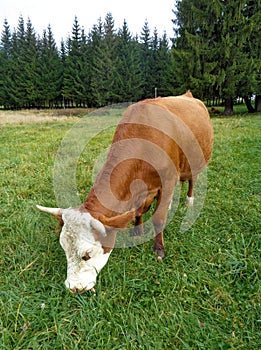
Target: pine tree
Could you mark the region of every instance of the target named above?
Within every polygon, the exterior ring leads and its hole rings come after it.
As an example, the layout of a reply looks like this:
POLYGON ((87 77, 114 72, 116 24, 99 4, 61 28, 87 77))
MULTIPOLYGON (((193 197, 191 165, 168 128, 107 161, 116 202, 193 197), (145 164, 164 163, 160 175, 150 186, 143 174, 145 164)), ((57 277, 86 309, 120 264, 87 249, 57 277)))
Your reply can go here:
POLYGON ((103 56, 104 68, 104 77, 106 82, 106 86, 105 95, 106 104, 117 103, 121 101, 120 92, 120 77, 119 73, 117 69, 119 62, 119 58, 117 48, 118 42, 118 38, 115 27, 114 20, 111 13, 108 13, 105 18, 104 25, 103 56))
POLYGON ((92 105, 91 90, 91 71, 90 60, 91 54, 90 49, 89 40, 85 34, 84 30, 82 28, 81 36, 81 40, 80 49, 82 60, 82 68, 80 74, 80 78, 82 81, 84 88, 84 92, 85 96, 84 100, 87 107, 92 105))
POLYGON ((247 1, 243 9, 243 14, 246 20, 246 28, 250 35, 249 40, 247 40, 243 49, 245 58, 244 64, 245 68, 245 73, 239 85, 241 91, 240 96, 244 97, 249 112, 261 112, 261 20, 260 22, 261 14, 261 1, 251 0, 247 1), (254 94, 255 98, 255 107, 252 106, 251 102, 251 98, 254 94))
POLYGON ((159 72, 159 59, 158 54, 159 44, 158 33, 156 28, 154 28, 153 37, 151 38, 150 49, 150 60, 149 64, 150 74, 151 79, 150 80, 150 84, 152 88, 152 92, 154 88, 154 93, 155 97, 157 95, 157 91, 159 84, 158 76, 159 72))
POLYGON ((8 77, 8 82, 9 86, 8 93, 8 99, 13 108, 19 108, 26 107, 27 98, 25 88, 25 64, 26 66, 25 57, 26 44, 25 39, 25 29, 24 20, 21 15, 18 20, 18 25, 17 30, 14 31, 12 35, 12 45, 11 52, 10 69, 11 73, 8 77))
POLYGON ((221 31, 221 37, 219 49, 220 54, 219 57, 219 63, 218 67, 224 77, 223 81, 219 84, 222 90, 222 96, 225 100, 225 108, 224 115, 231 115, 233 112, 233 101, 238 95, 237 85, 241 81, 244 74, 244 61, 246 57, 243 54, 243 47, 247 40, 247 34, 245 31, 245 20, 242 11, 246 1, 226 1, 222 7, 222 11, 219 16, 222 22, 221 31))
POLYGON ((67 45, 67 55, 65 61, 64 73, 63 80, 63 86, 62 93, 65 99, 69 105, 73 105, 74 101, 78 107, 87 105, 87 92, 86 87, 82 78, 84 70, 84 60, 82 46, 86 44, 83 41, 82 32, 76 16, 75 18, 72 30, 72 38, 68 38, 67 45))
POLYGON ((11 71, 11 49, 12 45, 11 38, 11 33, 9 25, 7 21, 7 19, 5 19, 4 23, 4 27, 1 38, 0 49, 0 105, 4 106, 5 108, 10 107, 9 100, 9 93, 8 95, 9 86, 8 82, 10 81, 11 71))
POLYGON ((149 98, 153 96, 155 86, 153 82, 152 69, 152 59, 151 42, 150 29, 147 20, 146 20, 142 29, 140 38, 141 44, 140 59, 141 63, 142 85, 143 89, 142 98, 149 98))
MULTIPOLYGON (((176 27, 176 35, 173 41, 174 66, 176 79, 176 93, 179 94, 189 89, 191 89, 197 97, 209 99, 212 97, 215 89, 215 76, 214 71, 217 65, 217 48, 215 48, 215 36, 219 33, 218 28, 219 25, 215 19, 217 16, 216 12, 220 8, 215 6, 218 1, 210 2, 206 0, 196 1, 180 0, 177 4, 177 8, 174 12, 177 18, 173 21, 176 27)), ((215 94, 219 93, 218 89, 215 94)))
POLYGON ((155 27, 150 47, 151 53, 150 73, 151 77, 151 85, 155 87, 155 95, 163 96, 167 96, 173 94, 173 79, 174 75, 172 69, 172 61, 171 52, 168 46, 168 42, 166 34, 167 33, 163 34, 162 38, 158 38, 158 33, 155 27))
POLYGON ((36 33, 29 18, 26 25, 25 40, 24 55, 23 59, 24 69, 24 77, 23 85, 25 90, 27 107, 31 108, 32 107, 39 107, 39 101, 40 95, 38 91, 39 71, 38 67, 39 61, 38 62, 39 55, 38 57, 39 52, 38 47, 39 49, 39 43, 36 37, 36 33))
POLYGON ((157 82, 156 84, 157 88, 157 92, 159 96, 168 96, 173 94, 174 90, 174 81, 175 77, 173 69, 173 65, 172 56, 171 52, 169 48, 169 45, 166 33, 164 33, 162 37, 159 41, 157 53, 157 58, 156 62, 157 68, 157 82))
POLYGON ((139 44, 131 37, 126 20, 125 19, 123 25, 118 34, 117 51, 118 58, 117 71, 120 77, 119 91, 118 93, 120 97, 122 102, 136 101, 140 98, 141 94, 141 71, 139 57, 139 44))
POLYGON ((33 26, 29 18, 26 25, 26 30, 25 27, 23 17, 21 16, 18 21, 18 26, 17 31, 14 31, 12 38, 12 42, 10 66, 11 75, 7 77, 9 86, 8 91, 8 99, 13 108, 28 108, 35 107, 38 103, 37 83, 38 79, 38 44, 33 26))
POLYGON ((57 49, 50 25, 48 25, 47 32, 44 30, 42 38, 40 42, 39 55, 39 76, 38 87, 39 99, 42 107, 53 107, 55 103, 57 104, 58 97, 61 97, 62 71, 62 62, 57 49))
MULTIPOLYGON (((107 13, 103 26, 103 34, 99 44, 95 46, 95 52, 93 53, 95 56, 95 61, 93 61, 92 71, 93 70, 91 87, 92 89, 92 94, 98 106, 103 106, 109 104, 116 103, 120 101, 119 91, 120 81, 119 73, 117 71, 117 67, 118 59, 116 47, 117 47, 117 37, 114 26, 114 21, 111 13, 107 13)), ((97 26, 94 34, 97 35, 97 26)))
POLYGON ((205 0, 181 0, 177 2, 176 17, 174 23, 177 27, 176 36, 173 42, 175 66, 176 74, 178 82, 183 88, 191 88, 199 98, 211 98, 210 94, 224 99, 225 103, 225 109, 224 114, 229 115, 233 113, 233 99, 243 92, 239 87, 242 80, 246 78, 245 70, 248 60, 248 56, 244 50, 246 44, 250 37, 250 33, 244 12, 246 1, 240 0, 215 0, 211 1, 205 0))
POLYGON ((89 45, 88 43, 90 55, 89 59, 90 67, 90 92, 91 102, 90 107, 99 107, 105 105, 104 99, 102 95, 102 90, 100 85, 100 81, 98 81, 99 74, 98 73, 100 70, 99 63, 97 58, 101 50, 103 34, 103 27, 100 17, 98 23, 94 25, 91 32, 89 36, 89 45))

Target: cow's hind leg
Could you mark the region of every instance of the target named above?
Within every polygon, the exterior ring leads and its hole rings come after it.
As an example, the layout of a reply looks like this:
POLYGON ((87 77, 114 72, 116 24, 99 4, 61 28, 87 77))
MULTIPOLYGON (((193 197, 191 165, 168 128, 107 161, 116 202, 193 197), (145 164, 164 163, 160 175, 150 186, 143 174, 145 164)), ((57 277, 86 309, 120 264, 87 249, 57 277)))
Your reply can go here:
POLYGON ((189 185, 187 194, 186 201, 187 206, 193 206, 194 202, 194 198, 193 194, 194 190, 194 185, 196 181, 196 178, 194 179, 189 180, 189 185))
POLYGON ((136 216, 135 219, 134 227, 131 233, 131 236, 135 237, 136 236, 142 236, 143 234, 143 226, 142 215, 138 215, 140 216, 136 216))

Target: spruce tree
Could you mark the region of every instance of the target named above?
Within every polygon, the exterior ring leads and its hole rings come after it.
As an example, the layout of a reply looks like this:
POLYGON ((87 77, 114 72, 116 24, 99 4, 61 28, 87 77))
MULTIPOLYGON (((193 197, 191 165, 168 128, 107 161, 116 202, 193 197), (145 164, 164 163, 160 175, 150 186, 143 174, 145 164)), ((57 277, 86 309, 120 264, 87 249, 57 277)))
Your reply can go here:
POLYGON ((11 37, 11 33, 9 25, 6 18, 5 18, 4 22, 4 26, 1 37, 0 50, 0 106, 4 106, 4 108, 7 108, 11 106, 10 104, 9 97, 9 84, 11 73, 11 50, 12 46, 11 37))
POLYGON ((84 91, 85 97, 84 99, 86 106, 90 107, 92 105, 91 86, 91 71, 90 60, 91 54, 90 50, 89 39, 85 34, 84 30, 82 28, 81 36, 81 40, 80 49, 82 60, 82 68, 80 74, 80 78, 82 81, 84 87, 84 91))
POLYGON ((214 0, 210 2, 207 0, 177 0, 176 19, 173 21, 176 26, 176 36, 173 42, 173 47, 176 74, 178 82, 184 89, 192 89, 199 98, 211 98, 210 94, 224 99, 225 103, 225 109, 224 114, 229 115, 233 114, 233 99, 243 92, 240 86, 240 82, 246 78, 245 69, 247 65, 248 57, 244 49, 250 37, 249 23, 247 23, 244 11, 246 5, 246 1, 240 0, 214 0))
POLYGON ((67 54, 65 62, 62 93, 68 106, 74 106, 74 102, 77 107, 86 106, 87 92, 86 87, 82 78, 84 70, 84 60, 82 46, 86 44, 83 41, 82 32, 76 16, 75 18, 72 30, 72 37, 67 39, 67 54))
POLYGON ((39 77, 38 86, 39 98, 42 107, 52 107, 57 105, 58 98, 61 97, 62 71, 62 62, 57 49, 50 25, 48 25, 47 32, 44 30, 42 38, 40 42, 39 55, 39 77))
POLYGON ((118 41, 118 36, 117 36, 113 17, 111 13, 108 13, 105 18, 104 25, 103 55, 104 71, 104 76, 106 83, 105 94, 106 104, 117 103, 121 101, 120 93, 120 75, 118 71, 119 57, 117 49, 118 41))
POLYGON ((170 51, 166 34, 165 32, 162 37, 163 38, 159 38, 157 30, 155 27, 150 47, 151 53, 151 61, 150 65, 151 85, 155 87, 155 95, 162 96, 167 96, 173 93, 173 80, 174 75, 172 69, 172 62, 171 51, 170 51))
POLYGON ((89 45, 88 43, 90 55, 89 59, 90 67, 90 90, 91 102, 90 107, 99 107, 105 105, 105 102, 102 95, 102 86, 99 86, 103 79, 99 79, 99 73, 101 69, 100 64, 101 62, 97 59, 102 47, 103 30, 103 26, 100 17, 98 23, 94 25, 89 36, 89 45))
POLYGON ((214 93, 215 87, 215 81, 216 77, 214 71, 217 65, 217 61, 218 49, 215 45, 215 38, 219 33, 216 11, 219 11, 219 7, 215 6, 218 1, 210 2, 206 0, 195 1, 181 0, 177 2, 177 7, 174 12, 177 18, 173 21, 176 28, 175 33, 175 37, 173 40, 173 51, 174 65, 176 80, 176 94, 184 93, 186 90, 191 89, 197 97, 209 99, 215 94, 219 94, 218 88, 214 93))
POLYGON ((146 20, 142 28, 141 34, 140 37, 141 44, 140 45, 140 60, 141 64, 142 84, 143 91, 141 96, 144 100, 144 98, 149 98, 153 96, 154 94, 155 85, 153 81, 152 68, 152 59, 151 40, 149 24, 148 24, 147 20, 146 20))
POLYGON ((249 112, 261 112, 261 19, 261 1, 251 0, 247 1, 243 9, 243 14, 246 20, 246 29, 249 33, 249 40, 247 40, 243 49, 245 58, 245 73, 239 85, 241 90, 240 96, 244 97, 249 112), (251 103, 251 98, 255 95, 255 107, 251 103))
MULTIPOLYGON (((120 101, 119 91, 120 81, 119 72, 118 74, 117 67, 118 59, 116 47, 117 47, 117 37, 114 26, 114 21, 111 13, 108 13, 105 18, 103 25, 103 31, 101 40, 95 46, 95 52, 92 53, 95 55, 95 60, 93 60, 92 70, 93 70, 91 87, 92 89, 92 94, 96 102, 97 106, 103 106, 109 104, 116 103, 120 101)), ((93 34, 99 37, 99 27, 96 26, 93 34)))
POLYGON ((169 43, 165 32, 159 40, 156 63, 157 67, 157 80, 156 84, 157 88, 157 94, 160 96, 166 96, 173 95, 174 89, 174 85, 175 77, 173 69, 173 64, 171 51, 169 47, 169 43))
POLYGON ((8 99, 13 107, 14 108, 30 108, 38 105, 38 95, 37 91, 38 73, 38 42, 36 38, 36 34, 29 17, 25 28, 23 17, 20 15, 17 29, 12 36, 12 42, 10 66, 11 73, 8 77, 8 82, 9 86, 8 93, 8 99))
POLYGON ((35 107, 40 107, 39 102, 40 95, 38 91, 39 73, 38 67, 39 61, 38 62, 39 55, 38 57, 39 52, 38 47, 39 49, 39 43, 36 37, 36 33, 30 19, 28 19, 26 26, 25 39, 25 43, 23 60, 24 70, 24 77, 23 85, 25 90, 26 98, 26 104, 28 108, 35 107))
POLYGON ((13 31, 12 38, 11 58, 10 67, 11 73, 8 79, 9 88, 8 91, 8 98, 13 108, 17 108, 28 107, 26 104, 27 100, 27 96, 25 86, 25 78, 26 76, 25 71, 25 67, 26 63, 25 60, 26 52, 25 29, 24 20, 21 15, 18 20, 18 24, 17 29, 13 31))
POLYGON ((123 25, 118 34, 117 49, 118 60, 117 65, 117 71, 120 78, 119 91, 118 93, 120 97, 122 102, 136 101, 140 98, 141 94, 141 71, 139 57, 139 46, 137 42, 131 37, 126 20, 125 19, 123 25))
POLYGON ((156 96, 158 92, 157 91, 159 84, 158 77, 159 79, 158 73, 159 75, 159 63, 158 54, 159 44, 158 33, 156 28, 154 28, 153 35, 151 39, 150 48, 150 56, 149 67, 151 80, 150 78, 150 84, 152 88, 152 92, 154 88, 154 96, 156 96))

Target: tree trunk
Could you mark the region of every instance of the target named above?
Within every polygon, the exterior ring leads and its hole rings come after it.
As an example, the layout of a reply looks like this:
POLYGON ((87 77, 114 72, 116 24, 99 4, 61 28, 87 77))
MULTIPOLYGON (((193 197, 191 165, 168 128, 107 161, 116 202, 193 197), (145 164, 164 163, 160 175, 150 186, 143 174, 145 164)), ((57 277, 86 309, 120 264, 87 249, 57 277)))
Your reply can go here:
POLYGON ((261 95, 257 95, 255 99, 255 112, 261 112, 261 95))
POLYGON ((247 96, 244 96, 245 103, 247 107, 249 113, 254 113, 255 111, 255 107, 254 109, 251 103, 251 99, 247 96))
POLYGON ((224 102, 225 109, 223 115, 226 116, 232 116, 233 114, 233 99, 232 97, 228 97, 226 98, 225 99, 225 104, 224 102))

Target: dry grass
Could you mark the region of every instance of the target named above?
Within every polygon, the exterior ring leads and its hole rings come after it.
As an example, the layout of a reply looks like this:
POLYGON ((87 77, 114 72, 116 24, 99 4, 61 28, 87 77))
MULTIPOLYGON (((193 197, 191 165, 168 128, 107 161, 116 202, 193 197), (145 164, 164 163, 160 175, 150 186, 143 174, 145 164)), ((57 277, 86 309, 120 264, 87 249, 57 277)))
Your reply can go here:
POLYGON ((77 121, 79 117, 90 113, 93 109, 79 109, 76 108, 72 109, 61 109, 39 110, 26 110, 10 111, 6 111, 0 110, 0 125, 9 124, 20 124, 37 123, 41 123, 53 121, 77 121))

